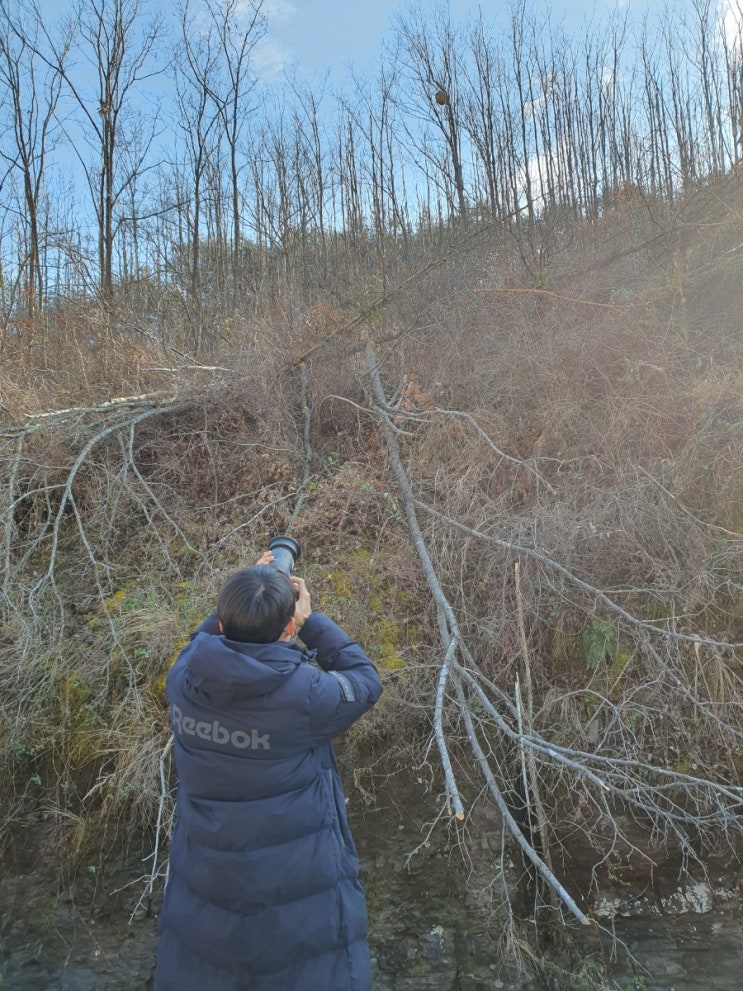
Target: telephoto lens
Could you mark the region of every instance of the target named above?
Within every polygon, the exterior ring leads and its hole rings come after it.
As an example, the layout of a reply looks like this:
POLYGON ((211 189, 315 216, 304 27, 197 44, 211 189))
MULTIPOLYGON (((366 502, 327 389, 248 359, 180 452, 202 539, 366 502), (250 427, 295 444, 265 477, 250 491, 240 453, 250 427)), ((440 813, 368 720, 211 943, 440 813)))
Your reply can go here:
POLYGON ((276 568, 287 576, 291 575, 296 561, 300 553, 300 546, 298 542, 289 536, 283 535, 274 537, 269 543, 268 548, 272 553, 274 558, 270 565, 276 568))

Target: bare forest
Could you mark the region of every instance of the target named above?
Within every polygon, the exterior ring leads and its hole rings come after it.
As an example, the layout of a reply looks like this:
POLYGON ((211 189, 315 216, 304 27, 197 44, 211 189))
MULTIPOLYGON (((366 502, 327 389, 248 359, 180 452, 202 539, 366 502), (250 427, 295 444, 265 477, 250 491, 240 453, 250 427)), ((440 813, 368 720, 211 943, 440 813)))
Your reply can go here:
MULTIPOLYGON (((386 778, 411 765, 439 803, 431 830, 451 830, 466 857, 468 822, 483 803, 495 808, 537 880, 536 913, 589 925, 589 901, 563 877, 561 851, 568 839, 596 850, 596 860, 636 853, 635 828, 678 853, 682 872, 721 847, 741 850, 743 787, 743 82, 743 10, 686 0, 636 22, 616 15, 568 32, 517 0, 494 22, 413 5, 397 14, 373 74, 350 73, 342 89, 287 71, 278 79, 261 76, 261 47, 270 25, 262 0, 187 0, 172 14, 138 0, 81 0, 57 12, 0 0, 0 665, 3 829, 43 815, 55 823, 61 858, 70 860, 137 832, 153 850, 141 890, 148 897, 164 871, 172 803, 165 674, 228 572, 260 554, 271 535, 289 532, 302 543, 301 569, 316 599, 366 646, 385 679, 383 703, 344 741, 351 779, 370 803, 386 778)), ((509 898, 495 871, 493 899, 509 898)))

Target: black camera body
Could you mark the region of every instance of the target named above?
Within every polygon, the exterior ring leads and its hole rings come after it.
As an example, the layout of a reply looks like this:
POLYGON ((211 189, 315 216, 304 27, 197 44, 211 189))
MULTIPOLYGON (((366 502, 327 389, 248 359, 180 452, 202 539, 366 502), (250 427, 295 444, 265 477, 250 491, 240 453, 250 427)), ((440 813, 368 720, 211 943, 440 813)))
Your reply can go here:
POLYGON ((288 577, 292 574, 295 563, 301 552, 300 544, 292 538, 286 535, 280 535, 271 539, 268 546, 269 551, 273 554, 274 558, 270 565, 283 573, 288 577))

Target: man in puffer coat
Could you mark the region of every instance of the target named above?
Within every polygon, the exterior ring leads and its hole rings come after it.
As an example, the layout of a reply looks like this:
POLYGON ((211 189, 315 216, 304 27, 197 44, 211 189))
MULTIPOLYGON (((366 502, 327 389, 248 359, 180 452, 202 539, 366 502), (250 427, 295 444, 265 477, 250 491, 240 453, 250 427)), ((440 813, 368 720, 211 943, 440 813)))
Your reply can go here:
POLYGON ((365 898, 358 879, 358 858, 348 826, 343 790, 330 739, 350 726, 379 699, 382 687, 376 670, 364 651, 324 614, 313 613, 304 581, 261 563, 272 559, 269 551, 259 564, 231 576, 220 593, 216 613, 203 622, 168 674, 166 688, 170 706, 178 784, 177 815, 170 851, 169 875, 162 908, 154 982, 154 991, 370 991, 371 981, 365 898), (305 648, 292 641, 300 629, 305 648))

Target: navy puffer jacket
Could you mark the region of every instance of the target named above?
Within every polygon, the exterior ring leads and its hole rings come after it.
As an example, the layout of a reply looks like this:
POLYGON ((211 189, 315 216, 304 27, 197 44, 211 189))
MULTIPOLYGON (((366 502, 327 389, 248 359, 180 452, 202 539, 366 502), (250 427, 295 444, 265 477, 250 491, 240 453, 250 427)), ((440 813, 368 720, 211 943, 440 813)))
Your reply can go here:
POLYGON ((243 644, 219 636, 214 615, 204 622, 169 672, 166 685, 170 705, 178 783, 177 816, 171 844, 169 874, 162 908, 154 983, 155 991, 369 991, 371 983, 365 899, 358 879, 358 859, 348 825, 343 791, 330 738, 353 724, 381 695, 379 676, 364 651, 324 614, 312 613, 301 629, 306 649, 295 643, 243 644))

